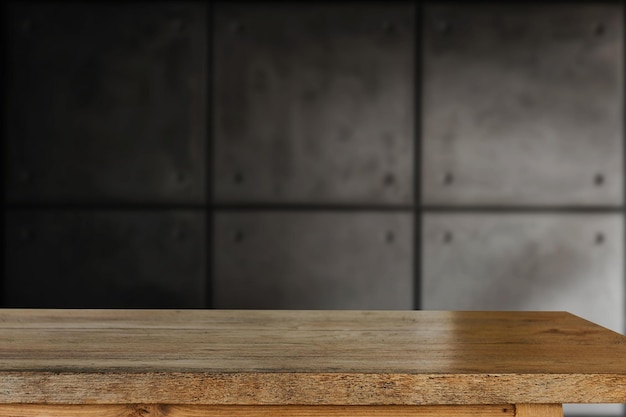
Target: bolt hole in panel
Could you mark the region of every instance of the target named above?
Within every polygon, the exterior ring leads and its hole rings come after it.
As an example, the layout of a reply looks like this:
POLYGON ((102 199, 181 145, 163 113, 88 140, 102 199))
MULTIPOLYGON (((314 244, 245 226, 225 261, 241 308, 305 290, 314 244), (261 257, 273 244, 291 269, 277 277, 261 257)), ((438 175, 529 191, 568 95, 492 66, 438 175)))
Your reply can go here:
POLYGON ((321 309, 413 309, 412 244, 412 213, 299 212, 224 212, 216 212, 214 235, 214 307, 220 308, 321 309))
POLYGON ((423 200, 426 204, 483 205, 579 205, 620 205, 623 199, 622 143, 623 139, 623 8, 619 3, 592 3, 520 4, 500 3, 429 4, 425 6, 423 62, 423 176, 422 180, 423 200))
POLYGON ((206 273, 205 214, 197 211, 132 212, 118 211, 91 211, 8 211, 5 218, 5 249, 4 306, 11 307, 55 308, 203 308, 205 304, 206 273))
POLYGON ((205 200, 206 95, 207 67, 206 5, 200 3, 168 2, 146 3, 49 3, 13 2, 8 6, 7 69, 7 197, 10 202, 114 202, 201 203, 205 200))
MULTIPOLYGON (((423 217, 422 276, 422 305, 423 309, 480 310, 549 310, 568 311, 623 334, 625 330, 625 288, 623 274, 623 218, 617 214, 496 214, 458 213, 452 214, 428 213, 423 217), (451 231, 455 235, 453 240, 446 242, 441 238, 451 231)), ((567 414, 608 415, 621 415, 623 405, 567 405, 567 414)))
POLYGON ((217 4, 215 21, 215 114, 215 195, 218 202, 335 203, 382 203, 405 204, 413 200, 414 84, 414 6, 409 3, 389 3, 350 2, 346 3, 217 4))

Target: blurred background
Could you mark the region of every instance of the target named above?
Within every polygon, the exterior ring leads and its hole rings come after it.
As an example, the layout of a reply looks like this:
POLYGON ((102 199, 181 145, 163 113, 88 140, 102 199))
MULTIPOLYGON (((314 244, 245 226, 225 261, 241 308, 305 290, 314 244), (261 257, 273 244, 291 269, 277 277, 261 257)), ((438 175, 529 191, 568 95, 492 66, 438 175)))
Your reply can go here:
MULTIPOLYGON (((371 2, 159 2, 4 2, 5 105, 4 274, 0 294, 1 307, 97 308, 428 309, 469 310, 566 310, 624 334, 626 327, 624 261, 624 137, 624 2, 371 2)), ((622 405, 566 406, 566 414, 625 416, 622 405)))

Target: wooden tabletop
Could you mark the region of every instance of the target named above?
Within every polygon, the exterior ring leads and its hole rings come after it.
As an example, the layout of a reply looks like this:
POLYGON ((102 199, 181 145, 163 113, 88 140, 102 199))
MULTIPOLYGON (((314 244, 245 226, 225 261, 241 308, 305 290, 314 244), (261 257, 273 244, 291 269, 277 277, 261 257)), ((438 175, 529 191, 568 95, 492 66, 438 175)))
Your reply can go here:
POLYGON ((364 405, 567 403, 626 403, 626 337, 565 312, 349 311, 187 310, 36 310, 0 309, 0 403, 97 404, 157 403, 191 404, 364 405))

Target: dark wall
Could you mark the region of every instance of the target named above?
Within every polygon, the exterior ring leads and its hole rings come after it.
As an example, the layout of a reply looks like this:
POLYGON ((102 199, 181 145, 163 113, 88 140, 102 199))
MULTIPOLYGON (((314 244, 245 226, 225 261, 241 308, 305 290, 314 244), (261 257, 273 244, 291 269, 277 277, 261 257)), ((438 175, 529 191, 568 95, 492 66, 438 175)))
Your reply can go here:
POLYGON ((17 2, 7 5, 7 105, 5 227, 5 255, 4 306, 53 307, 205 307, 207 303, 207 226, 208 209, 207 164, 208 131, 207 116, 208 42, 207 6, 200 3, 35 3, 17 2))
POLYGON ((568 309, 614 329, 624 328, 623 231, 624 17, 621 3, 450 3, 390 2, 283 3, 189 2, 44 3, 14 2, 6 5, 6 78, 5 275, 2 300, 5 306, 104 307, 337 308, 568 309))

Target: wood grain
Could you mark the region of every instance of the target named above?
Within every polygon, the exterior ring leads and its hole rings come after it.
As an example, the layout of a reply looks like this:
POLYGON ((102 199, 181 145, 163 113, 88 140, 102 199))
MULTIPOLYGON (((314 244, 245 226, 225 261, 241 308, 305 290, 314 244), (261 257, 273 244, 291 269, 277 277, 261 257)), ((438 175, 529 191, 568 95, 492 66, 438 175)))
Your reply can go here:
POLYGON ((563 417, 563 408, 561 404, 517 404, 515 408, 515 417, 563 417))
POLYGON ((351 311, 191 310, 20 310, 0 309, 0 403, 97 404, 162 403, 224 405, 416 405, 531 403, 626 403, 626 337, 564 312, 351 311))
MULTIPOLYGON (((140 417, 300 417, 474 417, 478 415, 484 417, 515 417, 515 407, 511 405, 471 406, 350 406, 343 407, 333 406, 212 406, 186 405, 155 405, 151 404, 131 405, 60 405, 0 404, 0 417, 140 417)), ((552 415, 544 417, 557 417, 552 415)))

